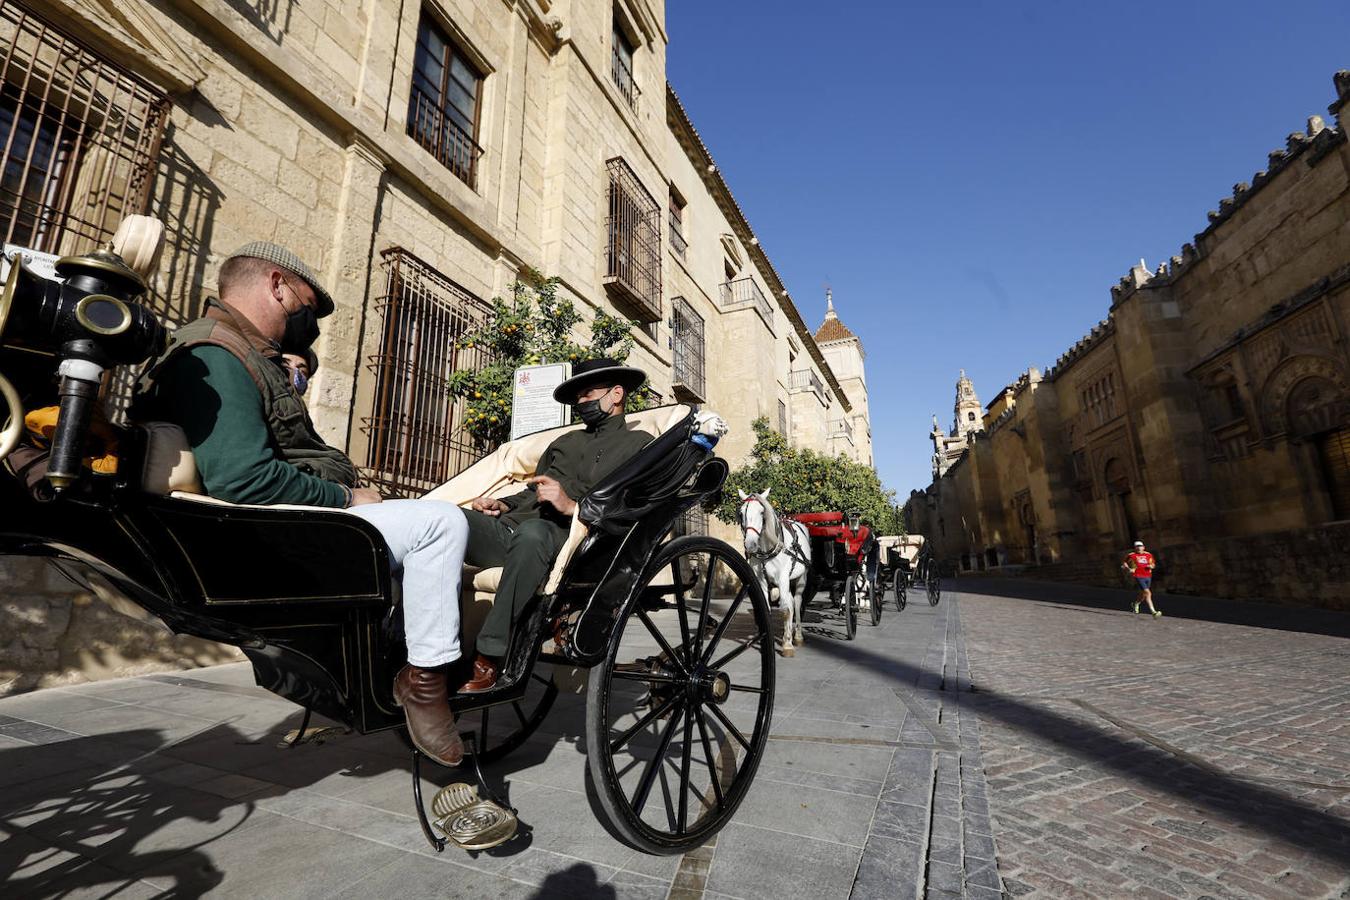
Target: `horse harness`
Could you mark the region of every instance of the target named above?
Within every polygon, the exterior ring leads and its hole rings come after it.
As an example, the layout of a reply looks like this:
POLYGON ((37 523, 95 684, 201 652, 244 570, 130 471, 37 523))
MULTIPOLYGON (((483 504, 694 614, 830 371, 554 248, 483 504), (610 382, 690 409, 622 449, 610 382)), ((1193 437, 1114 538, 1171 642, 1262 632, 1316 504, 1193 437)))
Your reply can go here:
POLYGON ((786 547, 790 558, 808 568, 810 563, 801 548, 799 540, 794 530, 783 528, 774 508, 757 495, 752 495, 744 500, 742 506, 741 524, 746 533, 753 531, 759 534, 763 539, 760 544, 769 544, 768 549, 761 549, 754 551, 745 551, 746 558, 763 563, 776 556, 786 547), (759 502, 764 508, 766 517, 766 527, 763 531, 744 524, 744 505, 753 501, 759 502), (790 535, 789 541, 784 540, 784 532, 790 535))

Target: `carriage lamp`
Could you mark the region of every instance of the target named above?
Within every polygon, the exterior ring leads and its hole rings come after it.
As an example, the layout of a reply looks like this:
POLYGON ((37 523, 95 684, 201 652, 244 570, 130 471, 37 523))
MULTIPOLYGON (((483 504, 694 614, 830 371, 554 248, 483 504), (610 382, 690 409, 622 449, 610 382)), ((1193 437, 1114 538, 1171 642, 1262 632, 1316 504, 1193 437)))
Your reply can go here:
POLYGON ((847 514, 847 523, 848 527, 851 531, 856 532, 859 530, 861 523, 861 511, 852 511, 847 514))
POLYGON ((19 258, 13 262, 0 299, 0 344, 58 354, 60 410, 51 448, 47 478, 58 491, 68 487, 80 474, 82 450, 90 418, 107 367, 135 364, 163 351, 168 334, 152 313, 134 301, 147 290, 144 280, 109 249, 60 259, 55 266, 58 280, 48 280, 28 270, 19 258))

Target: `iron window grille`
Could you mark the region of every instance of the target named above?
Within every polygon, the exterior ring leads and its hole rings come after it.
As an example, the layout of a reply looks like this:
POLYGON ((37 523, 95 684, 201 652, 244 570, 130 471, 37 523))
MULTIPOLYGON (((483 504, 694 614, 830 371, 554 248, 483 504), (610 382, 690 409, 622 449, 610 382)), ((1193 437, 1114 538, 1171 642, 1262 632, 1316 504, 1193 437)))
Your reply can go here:
POLYGON ((676 394, 686 393, 692 402, 702 402, 705 397, 705 324, 703 318, 681 296, 672 299, 673 313, 671 322, 672 382, 677 387, 676 394))
POLYGON ((634 75, 633 59, 635 48, 616 20, 613 27, 611 70, 612 79, 630 109, 636 111, 640 94, 634 75))
POLYGON ((109 239, 125 215, 145 212, 149 202, 169 107, 168 98, 147 82, 123 70, 78 43, 52 25, 7 0, 0 1, 0 158, 0 234, 5 242, 62 255, 81 251, 109 239))
POLYGON ((378 352, 369 357, 367 369, 374 375, 375 389, 370 414, 361 419, 368 443, 361 474, 388 494, 401 497, 421 495, 466 468, 489 451, 470 436, 465 419, 465 403, 450 392, 449 377, 460 369, 482 369, 492 362, 492 355, 481 347, 461 348, 461 339, 490 322, 493 308, 409 252, 396 246, 381 252, 386 290, 375 306, 382 319, 378 352))
POLYGON ((604 284, 629 310, 640 323, 661 321, 661 260, 660 207, 624 160, 616 157, 607 161, 608 185, 608 213, 606 221, 606 267, 604 284))
POLYGON ((407 126, 407 134, 434 156, 436 160, 471 187, 475 187, 476 167, 483 150, 476 141, 483 76, 427 14, 423 13, 419 26, 414 62, 407 126))

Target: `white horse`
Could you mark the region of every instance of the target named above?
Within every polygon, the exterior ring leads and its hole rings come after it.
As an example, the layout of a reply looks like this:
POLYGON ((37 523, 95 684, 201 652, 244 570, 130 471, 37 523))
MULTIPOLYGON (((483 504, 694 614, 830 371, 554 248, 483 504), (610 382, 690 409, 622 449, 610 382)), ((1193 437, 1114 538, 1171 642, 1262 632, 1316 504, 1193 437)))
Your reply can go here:
POLYGON ((745 551, 757 578, 771 603, 776 606, 786 601, 786 621, 780 651, 787 658, 795 655, 795 647, 804 643, 801 621, 802 602, 810 563, 809 533, 804 525, 793 520, 782 521, 767 500, 769 489, 760 494, 749 494, 738 491, 741 501, 739 521, 742 529, 745 551))

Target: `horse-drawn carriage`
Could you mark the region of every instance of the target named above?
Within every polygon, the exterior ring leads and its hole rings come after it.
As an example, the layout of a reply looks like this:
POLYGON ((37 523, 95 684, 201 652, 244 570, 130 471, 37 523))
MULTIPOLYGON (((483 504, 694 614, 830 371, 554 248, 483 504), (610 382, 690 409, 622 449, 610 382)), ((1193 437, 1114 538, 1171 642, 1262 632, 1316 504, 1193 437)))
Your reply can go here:
POLYGON ((868 526, 862 525, 858 515, 835 512, 800 513, 787 517, 805 526, 810 538, 811 560, 803 601, 804 606, 822 589, 828 590, 832 602, 840 607, 844 619, 846 636, 850 640, 855 638, 859 608, 865 600, 872 625, 880 624, 881 602, 877 586, 878 564, 877 542, 868 526))
POLYGON ((883 597, 888 587, 894 591, 895 601, 898 610, 903 612, 907 603, 907 591, 912 573, 912 566, 906 554, 906 540, 904 536, 894 535, 885 535, 877 538, 878 554, 878 572, 877 581, 878 591, 883 597))
MULTIPOLYGON (((48 558, 74 575, 91 568, 175 631, 236 645, 251 662, 259 685, 305 708, 302 736, 312 710, 364 733, 404 727, 391 685, 405 658, 398 581, 391 574, 388 550, 373 525, 332 508, 230 505, 203 495, 188 444, 178 427, 146 421, 113 428, 115 471, 97 475, 84 465, 90 421, 107 369, 140 364, 164 348, 165 330, 137 300, 146 290, 141 276, 110 250, 59 261, 55 279, 42 278, 15 262, 0 296, 0 425, 0 524, 0 553, 48 558), (24 410, 60 405, 49 451, 22 445, 24 410)), ((630 425, 653 435, 650 443, 582 499, 552 573, 516 623, 498 684, 487 692, 449 698, 480 784, 479 765, 518 748, 538 727, 561 691, 585 692, 586 765, 598 815, 615 836, 646 853, 678 853, 703 844, 729 820, 749 789, 767 740, 774 697, 774 661, 767 600, 744 558, 723 542, 705 537, 666 539, 679 516, 720 489, 728 469, 701 437, 695 409, 675 405, 630 416, 630 425)), ((425 836, 439 851, 449 839, 466 848, 490 847, 514 834, 515 812, 461 784, 443 789, 433 801, 430 823, 420 797, 420 754, 412 749, 414 796, 425 836)), ((505 445, 429 495, 455 502, 516 491, 560 428, 505 445)), ((463 580, 466 643, 492 597, 501 569, 474 572, 463 580)))

